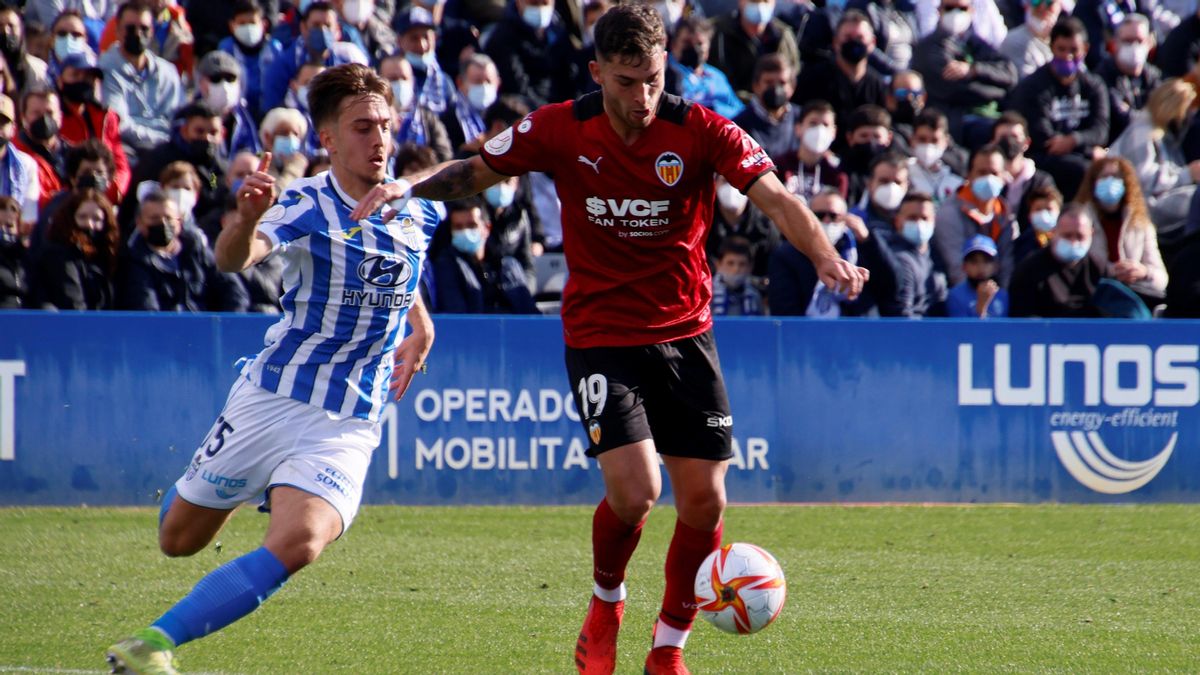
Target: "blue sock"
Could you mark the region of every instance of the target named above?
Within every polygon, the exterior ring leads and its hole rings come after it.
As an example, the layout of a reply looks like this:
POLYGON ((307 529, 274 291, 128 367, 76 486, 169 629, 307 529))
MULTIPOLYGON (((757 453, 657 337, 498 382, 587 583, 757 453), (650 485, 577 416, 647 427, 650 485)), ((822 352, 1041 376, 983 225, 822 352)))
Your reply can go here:
POLYGON ((170 488, 163 495, 160 505, 160 510, 158 523, 160 528, 177 494, 177 489, 173 483, 170 488))
POLYGON ((151 625, 164 633, 178 646, 216 631, 249 614, 281 587, 289 575, 281 562, 263 546, 226 564, 201 579, 191 592, 151 625))

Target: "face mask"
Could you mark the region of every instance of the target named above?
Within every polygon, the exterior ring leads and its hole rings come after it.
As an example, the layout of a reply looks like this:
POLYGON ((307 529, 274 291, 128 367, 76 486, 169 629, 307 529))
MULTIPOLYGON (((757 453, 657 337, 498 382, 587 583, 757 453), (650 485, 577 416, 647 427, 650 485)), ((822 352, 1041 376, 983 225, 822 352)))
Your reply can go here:
POLYGON ((17 247, 21 245, 21 240, 18 234, 14 231, 4 226, 0 225, 0 248, 7 248, 9 249, 17 247))
POLYGON ((424 72, 429 69, 430 64, 437 59, 433 51, 427 53, 405 52, 405 58, 415 70, 424 72))
POLYGON ((1061 261, 1068 264, 1074 263, 1084 258, 1090 249, 1091 241, 1073 242, 1063 239, 1056 239, 1053 251, 1055 256, 1061 261))
POLYGON ((839 50, 840 56, 847 62, 851 64, 858 64, 868 55, 867 45, 863 42, 859 40, 848 40, 842 44, 839 50))
POLYGON ((831 245, 835 245, 843 238, 848 228, 842 223, 828 223, 822 222, 821 226, 831 245))
POLYGON ((308 88, 306 84, 297 88, 295 95, 298 106, 304 110, 308 110, 308 88))
POLYGON ((770 22, 773 16, 774 6, 772 3, 760 2, 748 2, 745 7, 744 12, 744 18, 749 22, 757 26, 765 26, 770 22))
POLYGON ((1001 193, 1004 187, 1004 181, 1000 177, 992 175, 978 177, 972 181, 971 187, 973 195, 980 201, 989 201, 998 197, 1001 193))
POLYGON ((488 204, 494 208, 507 208, 512 204, 515 198, 515 188, 507 183, 501 182, 491 186, 484 191, 484 197, 488 204))
POLYGON ((56 36, 54 42, 54 53, 57 60, 61 62, 67 58, 70 54, 82 52, 86 45, 86 39, 66 34, 65 36, 56 36))
POLYGON ((72 103, 92 102, 95 96, 93 83, 89 81, 81 81, 62 85, 61 90, 62 97, 72 103))
POLYGON ((877 206, 886 211, 891 211, 898 208, 904 196, 905 192, 904 188, 897 183, 886 183, 876 187, 872 192, 872 199, 877 206))
POLYGON ((260 22, 249 24, 240 24, 234 27, 233 34, 236 40, 242 45, 246 47, 254 47, 260 44, 264 36, 264 29, 260 22))
POLYGON ((312 56, 321 57, 336 41, 332 30, 326 26, 318 30, 312 30, 309 34, 306 46, 308 51, 312 56))
POLYGON ((359 26, 365 23, 374 11, 374 0, 345 0, 342 7, 342 16, 350 25, 359 26))
POLYGON ((16 55, 21 49, 21 36, 14 33, 6 33, 0 36, 0 50, 9 55, 16 55))
POLYGON ((1121 44, 1118 49, 1116 55, 1116 60, 1119 65, 1128 70, 1135 70, 1145 64, 1148 56, 1149 49, 1145 45, 1137 44, 1121 44))
POLYGON ((936 144, 927 143, 925 144, 917 144, 913 149, 915 157, 922 166, 928 168, 933 168, 941 159, 944 153, 945 148, 936 144))
POLYGON ((743 288, 748 280, 748 274, 746 273, 731 274, 719 272, 717 273, 726 287, 735 290, 743 288))
POLYGON ((901 124, 913 124, 916 116, 921 111, 914 102, 906 98, 897 101, 896 110, 892 117, 894 122, 901 124))
POLYGON ((484 110, 496 100, 498 92, 495 85, 487 84, 476 84, 469 87, 467 95, 468 100, 473 107, 477 110, 484 110))
POLYGON ((961 10, 956 10, 943 13, 938 23, 942 29, 953 36, 959 36, 965 33, 970 29, 971 23, 971 17, 968 12, 961 10))
POLYGON ((695 45, 688 45, 682 49, 678 60, 681 65, 693 71, 701 65, 700 53, 695 45))
POLYGON ((147 228, 146 239, 147 243, 156 247, 166 247, 174 240, 175 236, 174 229, 165 222, 153 223, 147 228))
POLYGON ((274 138, 272 146, 272 151, 275 156, 281 157, 294 155, 301 151, 301 141, 296 135, 279 135, 274 138))
POLYGON ((665 2, 655 4, 655 8, 661 16, 667 29, 670 30, 681 18, 683 9, 682 5, 677 5, 673 3, 665 2))
POLYGON ((50 114, 45 114, 32 122, 29 128, 29 134, 36 141, 44 143, 58 134, 59 126, 55 119, 50 114))
POLYGON ((136 28, 130 27, 125 34, 122 43, 122 48, 128 53, 134 56, 140 56, 145 53, 149 43, 149 36, 141 34, 136 28))
POLYGON ((6 137, 0 136, 0 152, 3 152, 9 143, 9 139, 6 137))
POLYGON ((471 228, 469 229, 456 230, 452 232, 452 246, 457 250, 468 255, 476 255, 483 245, 482 231, 478 228, 471 228))
POLYGON ((530 27, 536 30, 542 30, 548 28, 552 21, 554 11, 552 6, 527 6, 522 13, 522 20, 530 27))
POLYGON ((93 188, 101 192, 107 192, 109 185, 109 181, 106 175, 101 173, 91 172, 79 176, 75 183, 76 188, 81 190, 86 189, 93 188))
POLYGON ((857 169, 865 172, 872 158, 881 152, 887 147, 874 141, 865 143, 858 143, 850 145, 844 154, 844 159, 848 168, 857 169))
POLYGON ((721 206, 728 210, 739 212, 745 207, 748 199, 745 195, 728 183, 724 183, 717 188, 717 199, 721 206))
POLYGON ((1033 35, 1038 36, 1045 36, 1049 27, 1048 22, 1041 20, 1031 13, 1027 12, 1025 19, 1025 24, 1033 35))
POLYGON ((1055 74, 1061 78, 1069 78, 1075 76, 1078 72, 1082 63, 1082 59, 1075 60, 1069 59, 1061 59, 1055 56, 1051 61, 1051 66, 1055 74))
POLYGON ((788 101, 786 86, 781 84, 764 90, 761 96, 763 104, 768 110, 774 110, 782 107, 786 105, 788 101))
POLYGON ((391 86, 396 107, 401 110, 406 110, 410 108, 415 94, 414 85, 412 80, 397 80, 391 82, 391 86))
POLYGON ((1010 162, 1024 153, 1024 146, 1012 136, 1006 136, 996 142, 1006 162, 1010 162))
POLYGON ((924 220, 908 220, 903 223, 902 230, 902 236, 911 244, 918 247, 925 245, 932 238, 935 225, 934 221, 924 220))
POLYGON ((820 154, 825 152, 831 145, 834 138, 834 132, 831 127, 824 125, 815 125, 806 129, 803 133, 801 140, 804 147, 812 152, 820 154))
POLYGON ((205 99, 209 106, 220 113, 226 113, 231 109, 239 102, 241 90, 239 85, 235 82, 219 82, 221 83, 210 82, 207 95, 205 99))
POLYGON ((1125 194, 1125 184, 1121 178, 1114 176, 1110 176, 1101 179, 1096 182, 1093 192, 1097 200, 1103 205, 1110 208, 1118 205, 1121 201, 1125 194))
POLYGON ((1036 231, 1042 233, 1048 233, 1054 228, 1057 223, 1059 212, 1048 209, 1044 209, 1030 214, 1030 222, 1036 231))
POLYGON ((217 148, 215 144, 205 140, 198 140, 189 142, 189 154, 193 162, 198 165, 209 166, 215 161, 217 153, 217 148))
POLYGON ((185 217, 192 213, 197 201, 197 197, 195 191, 191 189, 177 188, 165 189, 166 196, 177 204, 181 214, 185 217))

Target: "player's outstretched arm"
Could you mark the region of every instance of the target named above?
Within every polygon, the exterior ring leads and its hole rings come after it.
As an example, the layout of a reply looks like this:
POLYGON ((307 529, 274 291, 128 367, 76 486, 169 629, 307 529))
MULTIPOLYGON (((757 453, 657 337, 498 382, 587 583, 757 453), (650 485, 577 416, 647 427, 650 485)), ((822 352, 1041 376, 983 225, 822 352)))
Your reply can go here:
POLYGON ((236 195, 238 214, 237 222, 222 230, 215 243, 214 250, 217 267, 224 272, 239 272, 259 262, 270 253, 271 245, 269 238, 257 231, 258 222, 274 200, 275 179, 267 172, 271 161, 271 152, 264 152, 256 172, 246 177, 236 195))
POLYGON ((362 198, 349 216, 356 221, 368 217, 386 204, 390 207, 382 215, 385 222, 392 219, 399 211, 407 200, 414 197, 440 201, 449 201, 474 195, 506 177, 493 171, 477 156, 466 159, 445 162, 375 187, 362 198))
POLYGON ((416 372, 425 370, 425 362, 434 341, 434 326, 430 316, 423 303, 418 292, 414 302, 407 315, 407 319, 412 332, 403 339, 397 350, 395 367, 393 371, 390 387, 395 399, 399 400, 403 396, 416 372))
POLYGON ((860 294, 869 276, 868 270, 856 266, 842 259, 823 232, 815 216, 804 203, 785 189, 774 173, 767 173, 753 184, 747 194, 750 200, 772 220, 786 239, 812 261, 820 279, 829 288, 845 294, 852 299, 860 294))

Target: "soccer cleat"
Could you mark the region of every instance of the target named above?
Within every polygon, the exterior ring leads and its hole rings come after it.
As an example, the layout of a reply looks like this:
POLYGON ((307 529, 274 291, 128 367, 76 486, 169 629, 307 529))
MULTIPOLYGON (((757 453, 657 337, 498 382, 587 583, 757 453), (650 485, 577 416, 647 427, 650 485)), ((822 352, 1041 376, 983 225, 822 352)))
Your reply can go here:
POLYGON ((153 629, 146 629, 109 647, 105 655, 112 673, 135 675, 179 675, 171 650, 164 648, 164 638, 160 635, 152 635, 147 632, 153 629))
POLYGON ((615 670, 617 638, 623 614, 624 601, 607 602, 593 595, 590 602, 587 615, 576 644, 575 653, 575 662, 578 672, 585 675, 610 675, 615 670))
POLYGON ((644 675, 691 675, 683 662, 682 649, 670 646, 663 646, 652 649, 648 654, 644 670, 644 675))

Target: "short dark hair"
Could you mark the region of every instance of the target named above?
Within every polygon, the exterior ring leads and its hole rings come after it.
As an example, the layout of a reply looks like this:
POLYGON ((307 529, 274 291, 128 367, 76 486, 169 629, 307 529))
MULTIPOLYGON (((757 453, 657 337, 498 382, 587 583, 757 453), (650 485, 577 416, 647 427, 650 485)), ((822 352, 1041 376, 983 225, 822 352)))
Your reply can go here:
POLYGON ((976 159, 981 156, 996 154, 1001 156, 1002 159, 1007 160, 1001 147, 998 143, 989 143, 975 149, 971 152, 967 166, 968 174, 974 167, 976 159))
POLYGON ((1072 16, 1060 18, 1051 29, 1050 36, 1050 42, 1053 43, 1057 38, 1064 37, 1071 40, 1077 37, 1082 37, 1084 42, 1088 42, 1087 28, 1079 18, 1072 16))
POLYGON ((1050 200, 1062 206, 1065 202, 1064 198, 1060 191, 1053 185, 1048 184, 1030 188, 1022 200, 1029 204, 1036 200, 1050 200))
POLYGON ((261 15, 265 14, 262 4, 257 0, 234 0, 231 12, 231 17, 235 17, 239 15, 252 13, 261 15))
POLYGON ((320 11, 325 11, 336 12, 336 10, 331 2, 324 0, 314 0, 304 11, 301 16, 301 23, 305 23, 313 12, 320 11))
POLYGON ((754 66, 752 77, 752 83, 757 83, 763 75, 770 73, 784 72, 791 69, 791 65, 780 53, 770 53, 759 57, 754 66))
POLYGON ((799 119, 800 123, 807 119, 810 115, 817 114, 824 114, 835 113, 833 106, 829 102, 819 99, 810 100, 803 108, 799 119))
POLYGON ((851 24, 866 23, 874 29, 874 27, 869 17, 863 11, 856 9, 849 9, 843 12, 834 29, 835 36, 840 31, 843 25, 851 24))
POLYGON ((390 85, 374 70, 364 65, 353 63, 349 63, 325 69, 309 82, 308 104, 314 127, 319 128, 336 121, 343 99, 374 94, 383 98, 390 107, 394 101, 390 85))
POLYGON ((616 5, 603 14, 594 26, 595 51, 598 58, 607 61, 617 56, 622 64, 638 66, 666 44, 666 32, 660 15, 650 4, 637 3, 616 5))
POLYGON ((194 118, 200 117, 208 119, 221 117, 221 113, 216 110, 203 100, 198 100, 186 104, 175 112, 174 119, 177 123, 185 123, 194 118))
POLYGON ((1009 110, 1000 114, 993 125, 993 134, 996 127, 1001 125, 1016 126, 1018 125, 1022 127, 1028 132, 1029 128, 1028 122, 1025 116, 1019 112, 1014 110, 1009 110))
POLYGON ((395 157, 395 164, 397 173, 401 173, 401 168, 405 173, 434 166, 438 163, 435 151, 427 145, 419 145, 415 143, 409 142, 400 146, 395 157))
POLYGON ((741 255, 753 262, 754 259, 753 250, 748 239, 738 235, 731 235, 722 241, 718 248, 717 261, 729 254, 741 255))
POLYGON ((510 94, 501 96, 485 110, 483 121, 485 128, 490 128, 495 122, 499 121, 508 126, 515 124, 531 112, 531 108, 522 96, 510 94))
POLYGON ((98 138, 91 138, 76 146, 72 147, 67 151, 65 165, 67 178, 72 181, 82 163, 86 161, 99 161, 104 163, 110 179, 116 179, 113 175, 115 168, 115 159, 111 150, 98 138))
POLYGON ((144 12, 153 14, 153 8, 147 0, 128 0, 119 6, 116 15, 116 20, 119 24, 126 12, 133 11, 139 14, 144 12))
POLYGON ((694 16, 684 16, 679 19, 675 26, 674 35, 677 36, 680 30, 686 29, 694 35, 704 35, 710 37, 714 34, 714 28, 712 24, 707 21, 694 16))
POLYGON ((909 203, 934 203, 933 197, 928 193, 916 191, 908 191, 902 199, 898 209, 909 203))
POLYGON ((877 155, 870 161, 867 174, 868 178, 874 177, 874 172, 879 165, 886 164, 895 168, 908 170, 908 158, 897 151, 893 150, 888 150, 877 155))
POLYGON ((939 110, 932 108, 925 108, 914 118, 913 125, 914 132, 917 128, 927 127, 937 131, 949 132, 949 128, 947 116, 939 110))
POLYGON ((446 203, 446 209, 447 213, 446 222, 449 223, 451 214, 462 212, 468 212, 477 209, 479 210, 484 221, 490 223, 490 219, 488 214, 488 210, 484 207, 484 203, 476 196, 472 196, 464 199, 456 200, 446 203))
POLYGON ((891 129, 892 119, 887 110, 880 106, 872 104, 864 104, 853 110, 847 119, 847 132, 851 133, 859 128, 867 126, 880 126, 891 129))

